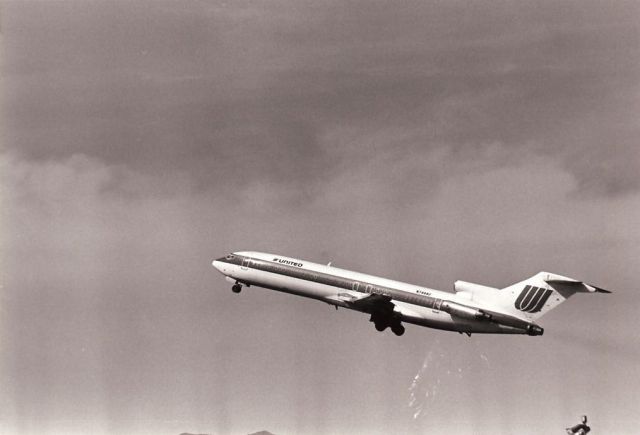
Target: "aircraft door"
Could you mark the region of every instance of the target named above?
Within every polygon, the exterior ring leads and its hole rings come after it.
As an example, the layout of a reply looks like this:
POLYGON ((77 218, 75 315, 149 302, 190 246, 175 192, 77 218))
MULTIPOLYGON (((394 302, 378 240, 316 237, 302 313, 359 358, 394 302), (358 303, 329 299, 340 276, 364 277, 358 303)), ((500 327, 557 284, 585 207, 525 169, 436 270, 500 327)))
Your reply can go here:
POLYGON ((250 263, 250 259, 246 258, 244 258, 242 262, 241 268, 244 270, 248 270, 250 263))

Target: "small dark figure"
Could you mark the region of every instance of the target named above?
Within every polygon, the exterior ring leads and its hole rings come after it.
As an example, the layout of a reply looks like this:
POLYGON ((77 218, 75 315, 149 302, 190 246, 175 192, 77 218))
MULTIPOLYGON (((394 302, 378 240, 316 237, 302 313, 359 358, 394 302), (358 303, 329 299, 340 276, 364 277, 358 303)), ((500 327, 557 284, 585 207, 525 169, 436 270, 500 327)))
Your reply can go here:
POLYGON ((584 415, 581 418, 581 423, 578 424, 572 427, 566 429, 567 433, 567 434, 574 435, 585 435, 590 432, 590 428, 587 424, 587 417, 588 416, 584 415))

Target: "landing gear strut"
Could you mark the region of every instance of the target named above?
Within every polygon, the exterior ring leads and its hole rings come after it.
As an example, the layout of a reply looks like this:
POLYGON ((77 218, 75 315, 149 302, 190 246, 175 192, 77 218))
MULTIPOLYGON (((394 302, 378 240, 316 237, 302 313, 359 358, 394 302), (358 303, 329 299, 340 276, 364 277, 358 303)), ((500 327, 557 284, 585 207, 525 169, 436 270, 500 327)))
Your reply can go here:
POLYGON ((237 283, 232 286, 232 291, 235 293, 240 293, 242 289, 242 285, 241 285, 237 283))

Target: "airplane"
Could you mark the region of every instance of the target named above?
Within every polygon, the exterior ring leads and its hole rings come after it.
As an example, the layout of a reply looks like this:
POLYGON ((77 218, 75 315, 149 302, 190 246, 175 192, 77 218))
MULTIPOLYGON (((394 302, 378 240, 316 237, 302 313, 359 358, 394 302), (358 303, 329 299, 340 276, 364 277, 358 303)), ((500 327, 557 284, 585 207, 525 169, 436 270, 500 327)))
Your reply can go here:
POLYGON ((454 282, 455 294, 338 268, 289 257, 259 252, 241 251, 213 260, 212 265, 233 284, 232 289, 233 293, 240 293, 243 287, 256 286, 319 300, 334 306, 362 312, 370 315, 370 320, 379 332, 389 328, 397 336, 404 335, 406 323, 467 334, 478 333, 542 335, 544 331, 535 321, 576 293, 612 293, 607 290, 567 277, 542 271, 529 278, 502 289, 461 281, 454 282))

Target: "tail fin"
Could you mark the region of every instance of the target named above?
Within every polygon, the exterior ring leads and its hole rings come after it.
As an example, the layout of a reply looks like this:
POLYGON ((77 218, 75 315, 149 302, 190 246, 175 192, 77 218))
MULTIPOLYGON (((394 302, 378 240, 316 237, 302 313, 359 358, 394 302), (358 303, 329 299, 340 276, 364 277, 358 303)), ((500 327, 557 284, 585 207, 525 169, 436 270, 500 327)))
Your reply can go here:
POLYGON ((576 293, 611 293, 611 292, 577 280, 548 272, 540 272, 530 278, 500 290, 502 297, 503 308, 512 312, 517 316, 533 321, 541 317, 576 293))

